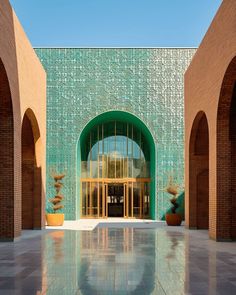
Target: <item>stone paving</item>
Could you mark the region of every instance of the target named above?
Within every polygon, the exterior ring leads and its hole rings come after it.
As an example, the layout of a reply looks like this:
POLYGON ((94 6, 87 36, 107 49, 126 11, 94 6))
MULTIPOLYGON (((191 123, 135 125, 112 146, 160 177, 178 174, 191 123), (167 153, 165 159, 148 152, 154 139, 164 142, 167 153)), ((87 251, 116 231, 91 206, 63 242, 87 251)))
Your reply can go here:
POLYGON ((190 231, 180 227, 167 227, 163 222, 138 221, 130 221, 121 223, 116 220, 108 222, 91 220, 88 222, 82 221, 81 230, 76 229, 76 223, 66 222, 63 229, 48 229, 41 231, 24 231, 23 236, 14 243, 0 243, 0 295, 20 294, 31 295, 36 294, 65 295, 77 294, 91 295, 133 294, 174 295, 186 294, 201 295, 236 294, 236 243, 217 243, 209 239, 206 231, 190 231))

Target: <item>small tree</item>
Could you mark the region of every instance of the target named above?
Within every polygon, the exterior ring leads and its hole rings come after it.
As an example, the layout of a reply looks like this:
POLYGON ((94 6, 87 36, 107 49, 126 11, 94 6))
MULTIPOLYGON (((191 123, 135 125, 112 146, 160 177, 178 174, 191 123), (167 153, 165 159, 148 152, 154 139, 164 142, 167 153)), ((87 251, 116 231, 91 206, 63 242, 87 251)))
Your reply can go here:
POLYGON ((179 206, 179 204, 177 202, 180 186, 174 182, 173 178, 174 177, 170 176, 169 177, 168 183, 165 189, 165 191, 171 195, 172 197, 170 199, 171 204, 173 205, 171 209, 172 213, 175 214, 177 209, 179 206))
POLYGON ((52 176, 52 177, 54 180, 54 187, 56 191, 56 195, 51 199, 50 198, 49 202, 52 203, 52 208, 55 214, 57 210, 64 208, 64 204, 63 206, 61 203, 64 198, 64 197, 60 192, 63 186, 63 184, 61 180, 65 177, 65 174, 57 174, 53 173, 52 176))

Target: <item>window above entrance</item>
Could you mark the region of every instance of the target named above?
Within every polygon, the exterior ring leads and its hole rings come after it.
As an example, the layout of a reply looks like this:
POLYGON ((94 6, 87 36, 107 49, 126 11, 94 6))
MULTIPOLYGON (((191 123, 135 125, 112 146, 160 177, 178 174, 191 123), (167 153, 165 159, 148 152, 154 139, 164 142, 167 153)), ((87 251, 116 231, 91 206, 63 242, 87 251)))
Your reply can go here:
POLYGON ((94 126, 88 134, 85 140, 81 155, 81 178, 150 178, 150 170, 149 168, 150 158, 149 146, 141 130, 136 127, 132 124, 115 120, 94 126))

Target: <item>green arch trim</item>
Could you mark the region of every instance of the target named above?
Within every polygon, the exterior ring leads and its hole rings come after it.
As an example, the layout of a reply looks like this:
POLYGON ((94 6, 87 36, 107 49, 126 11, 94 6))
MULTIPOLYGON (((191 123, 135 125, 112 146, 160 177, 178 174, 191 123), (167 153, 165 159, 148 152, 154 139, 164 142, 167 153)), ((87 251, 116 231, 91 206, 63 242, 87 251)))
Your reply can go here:
MULTIPOLYGON (((117 120, 132 124, 137 128, 142 130, 144 136, 146 140, 149 145, 150 151, 150 174, 151 178, 150 189, 150 219, 156 219, 156 213, 155 215, 156 209, 156 149, 154 140, 152 134, 148 128, 141 119, 134 115, 128 112, 122 111, 109 111, 101 114, 92 119, 84 128, 81 133, 79 139, 77 146, 77 184, 78 188, 77 193, 77 200, 79 200, 80 190, 80 179, 81 171, 80 173, 81 165, 81 152, 83 149, 83 144, 92 128, 99 124, 114 120, 117 120)), ((79 217, 79 209, 77 205, 77 214, 79 217)), ((80 202, 76 204, 80 204, 80 202)))

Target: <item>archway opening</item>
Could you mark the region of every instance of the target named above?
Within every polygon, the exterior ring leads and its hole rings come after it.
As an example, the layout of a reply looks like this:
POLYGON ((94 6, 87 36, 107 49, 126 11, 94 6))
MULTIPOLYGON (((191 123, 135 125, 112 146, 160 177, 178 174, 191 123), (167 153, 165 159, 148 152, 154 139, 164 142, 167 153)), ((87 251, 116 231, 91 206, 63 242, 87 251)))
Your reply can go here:
POLYGON ((215 236, 217 240, 236 240, 236 217, 235 213, 236 207, 236 57, 234 57, 228 67, 223 79, 219 101, 217 119, 217 177, 216 200, 216 218, 218 221, 215 231, 215 236))
POLYGON ((0 119, 1 117, 0 130, 1 141, 0 148, 0 214, 0 238, 8 239, 12 239, 14 236, 14 132, 13 115, 12 102, 9 83, 4 65, 0 58, 0 119))
POLYGON ((209 133, 207 120, 206 115, 201 111, 196 117, 194 121, 191 133, 190 142, 190 153, 189 165, 190 169, 189 174, 189 228, 205 229, 209 229, 209 133))
POLYGON ((236 239, 236 218, 235 214, 236 208, 236 82, 234 85, 230 109, 230 123, 229 136, 231 144, 231 185, 232 201, 231 214, 232 222, 232 226, 231 233, 232 239, 236 239))
POLYGON ((40 138, 39 133, 35 119, 29 109, 24 116, 22 126, 22 191, 22 229, 32 229, 41 228, 43 222, 42 219, 42 196, 41 187, 42 183, 41 174, 41 167, 37 165, 36 150, 36 145, 40 138))
POLYGON ((80 137, 78 148, 78 162, 80 186, 80 194, 81 198, 80 203, 80 217, 100 218, 115 217, 138 218, 155 218, 155 195, 154 191, 155 187, 155 149, 152 137, 147 138, 147 128, 137 117, 125 112, 114 111, 102 114, 91 121, 84 129, 80 137))

